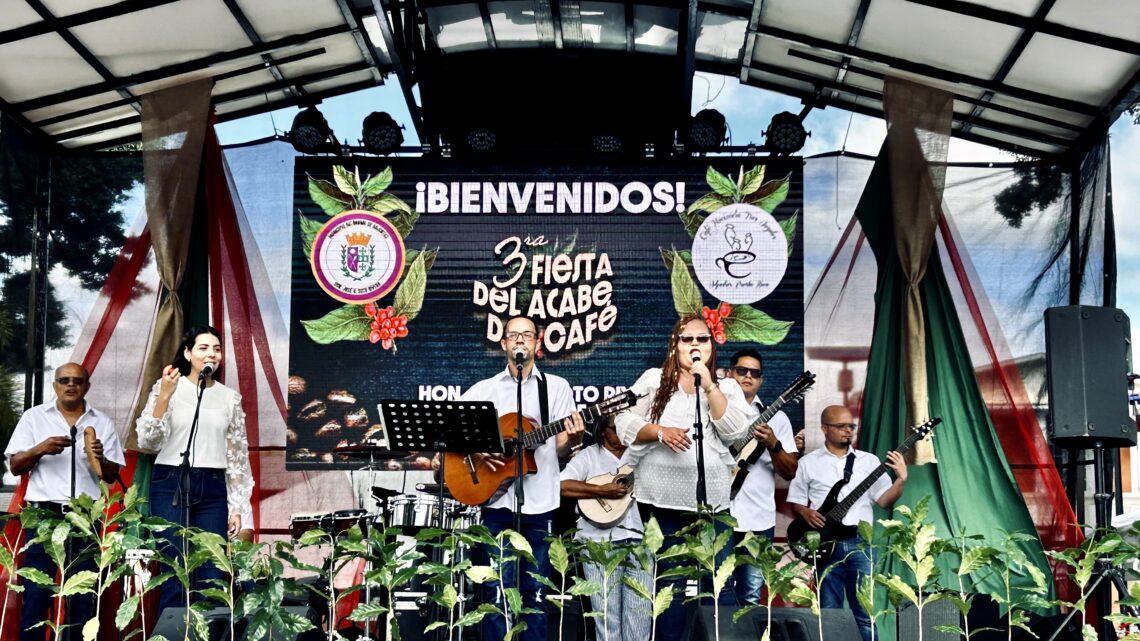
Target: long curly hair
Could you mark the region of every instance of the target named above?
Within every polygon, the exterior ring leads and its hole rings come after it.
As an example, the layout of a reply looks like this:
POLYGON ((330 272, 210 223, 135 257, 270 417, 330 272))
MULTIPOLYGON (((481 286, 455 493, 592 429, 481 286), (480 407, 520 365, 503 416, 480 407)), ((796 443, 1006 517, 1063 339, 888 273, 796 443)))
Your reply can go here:
MULTIPOLYGON (((679 338, 685 326, 690 322, 695 320, 704 323, 704 319, 696 315, 688 315, 682 317, 674 326, 670 336, 668 353, 663 363, 661 381, 653 400, 649 416, 649 421, 655 423, 659 421, 666 405, 678 387, 681 368, 678 362, 679 358, 679 352, 678 348, 679 338)), ((715 377, 716 365, 716 345, 715 341, 710 340, 711 352, 709 362, 705 364, 715 377)))

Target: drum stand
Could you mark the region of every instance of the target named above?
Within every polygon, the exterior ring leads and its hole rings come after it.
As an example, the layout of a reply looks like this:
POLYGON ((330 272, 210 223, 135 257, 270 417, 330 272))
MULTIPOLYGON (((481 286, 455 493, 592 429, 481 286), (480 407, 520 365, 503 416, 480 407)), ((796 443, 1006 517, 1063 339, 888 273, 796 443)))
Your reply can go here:
MULTIPOLYGON (((498 414, 492 402, 460 401, 424 401, 382 400, 378 405, 386 443, 393 449, 402 450, 449 452, 464 454, 485 453, 504 453, 504 446, 499 426, 498 414)), ((446 504, 443 485, 441 481, 438 494, 437 525, 442 529, 446 504)), ((446 639, 452 634, 442 626, 433 633, 433 638, 446 639)), ((437 618, 440 613, 438 606, 429 599, 429 618, 437 618)), ((445 456, 440 456, 440 479, 445 478, 443 468, 445 456)), ((432 554, 443 555, 438 546, 432 554)), ((442 556, 437 556, 434 560, 442 563, 442 556)))

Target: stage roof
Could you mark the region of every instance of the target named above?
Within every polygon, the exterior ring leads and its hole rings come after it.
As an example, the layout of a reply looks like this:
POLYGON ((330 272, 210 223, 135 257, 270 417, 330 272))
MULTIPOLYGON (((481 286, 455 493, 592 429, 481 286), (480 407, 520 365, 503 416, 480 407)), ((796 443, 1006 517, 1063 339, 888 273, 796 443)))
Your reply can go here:
POLYGON ((0 0, 0 108, 65 148, 99 148, 139 139, 139 94, 209 75, 217 80, 212 94, 219 118, 224 121, 389 82, 400 82, 421 140, 443 140, 505 108, 528 138, 540 141, 585 111, 598 121, 619 110, 618 125, 660 129, 645 135, 659 142, 672 135, 688 115, 694 71, 729 74, 747 84, 795 96, 812 103, 881 117, 883 76, 891 73, 955 93, 955 136, 1030 155, 1055 156, 1084 147, 1140 97, 1140 2, 1129 0, 707 0, 684 3, 521 0, 466 2, 439 0, 0 0), (547 117, 526 120, 537 109, 547 117))

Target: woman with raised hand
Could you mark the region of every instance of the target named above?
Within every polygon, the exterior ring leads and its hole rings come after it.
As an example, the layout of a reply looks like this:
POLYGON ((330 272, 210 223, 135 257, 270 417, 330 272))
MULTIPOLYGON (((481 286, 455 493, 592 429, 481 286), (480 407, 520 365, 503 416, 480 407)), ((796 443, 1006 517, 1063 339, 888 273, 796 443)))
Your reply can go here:
MULTIPOLYGON (((226 537, 234 537, 240 529, 243 507, 249 501, 253 487, 244 414, 239 394, 215 380, 220 370, 223 354, 220 334, 211 326, 197 326, 185 332, 172 362, 155 383, 137 425, 139 448, 157 452, 151 480, 149 505, 152 514, 182 526, 190 526, 226 537)), ((159 611, 185 604, 182 582, 172 577, 162 585, 159 611)), ((209 580, 222 578, 221 572, 211 563, 198 568, 190 588, 195 591, 211 586, 209 580)), ((183 553, 183 542, 176 531, 163 532, 165 554, 177 558, 183 553)))

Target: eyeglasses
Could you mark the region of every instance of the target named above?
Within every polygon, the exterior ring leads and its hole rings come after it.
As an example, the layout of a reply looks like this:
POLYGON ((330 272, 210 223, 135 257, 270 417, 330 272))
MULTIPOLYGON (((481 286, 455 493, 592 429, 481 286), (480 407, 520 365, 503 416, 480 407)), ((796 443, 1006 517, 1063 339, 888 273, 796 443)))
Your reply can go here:
POLYGON ((750 376, 755 379, 758 379, 762 377, 762 373, 760 369, 741 366, 735 366, 731 369, 734 373, 742 377, 750 376))
POLYGON ((84 385, 87 381, 87 377, 60 377, 55 380, 56 383, 62 386, 67 386, 71 385, 80 386, 84 385))
POLYGON ((526 341, 530 341, 536 339, 536 332, 528 331, 519 332, 517 331, 507 332, 505 336, 508 341, 514 341, 520 338, 524 339, 526 341))
POLYGON ((684 334, 679 336, 679 341, 684 344, 691 344, 695 343, 700 344, 707 344, 711 338, 711 334, 693 335, 686 335, 684 334))
POLYGON ((850 430, 855 430, 859 427, 857 423, 823 423, 823 424, 837 429, 850 430))

